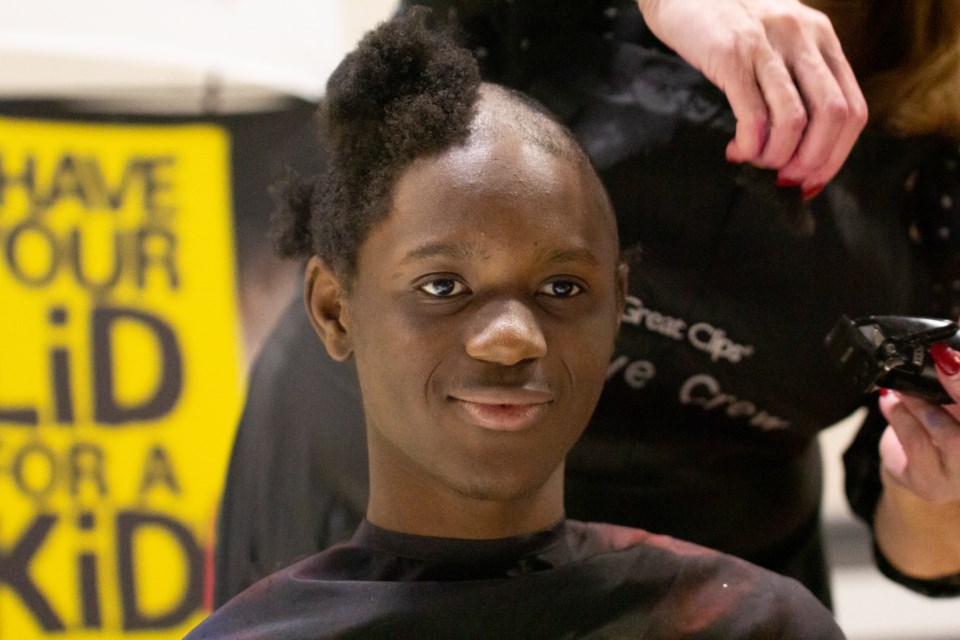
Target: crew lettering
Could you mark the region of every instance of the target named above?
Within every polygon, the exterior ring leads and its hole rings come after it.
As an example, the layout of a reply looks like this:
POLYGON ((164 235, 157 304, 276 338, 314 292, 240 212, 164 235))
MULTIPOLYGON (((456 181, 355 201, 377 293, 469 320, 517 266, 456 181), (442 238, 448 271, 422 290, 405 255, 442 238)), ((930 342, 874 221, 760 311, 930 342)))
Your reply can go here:
POLYGON ((715 378, 707 374, 698 374, 689 378, 681 387, 679 393, 680 404, 700 406, 705 411, 719 411, 731 418, 738 419, 748 419, 750 425, 765 430, 775 430, 784 429, 790 426, 790 422, 757 409, 755 404, 749 401, 740 399, 735 395, 723 392, 719 383, 715 378))
POLYGON ((641 360, 631 361, 627 356, 621 355, 613 360, 608 367, 606 378, 609 381, 613 376, 622 371, 624 381, 630 386, 635 389, 640 389, 646 386, 646 384, 656 376, 656 367, 652 362, 645 360, 641 360))

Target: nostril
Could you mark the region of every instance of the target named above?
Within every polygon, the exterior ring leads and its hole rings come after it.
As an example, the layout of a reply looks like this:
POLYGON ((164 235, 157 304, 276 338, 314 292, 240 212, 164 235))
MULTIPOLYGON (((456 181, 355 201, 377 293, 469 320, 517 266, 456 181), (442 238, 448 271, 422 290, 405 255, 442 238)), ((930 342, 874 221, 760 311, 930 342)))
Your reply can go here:
POLYGON ((522 361, 543 357, 546 352, 546 343, 543 333, 535 319, 528 310, 523 313, 498 314, 488 322, 482 323, 479 329, 468 338, 466 348, 469 355, 474 358, 506 365, 511 365, 522 361))

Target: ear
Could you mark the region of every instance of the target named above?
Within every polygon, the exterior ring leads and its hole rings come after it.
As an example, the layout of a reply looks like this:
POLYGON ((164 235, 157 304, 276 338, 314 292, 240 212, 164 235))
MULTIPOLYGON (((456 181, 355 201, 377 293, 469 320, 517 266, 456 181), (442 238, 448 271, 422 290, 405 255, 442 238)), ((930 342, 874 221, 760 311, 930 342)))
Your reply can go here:
POLYGON ((349 359, 352 354, 352 342, 346 319, 346 307, 345 290, 336 274, 323 259, 314 256, 307 262, 304 287, 304 298, 307 311, 316 332, 325 345, 329 354, 333 359, 341 362, 349 359))

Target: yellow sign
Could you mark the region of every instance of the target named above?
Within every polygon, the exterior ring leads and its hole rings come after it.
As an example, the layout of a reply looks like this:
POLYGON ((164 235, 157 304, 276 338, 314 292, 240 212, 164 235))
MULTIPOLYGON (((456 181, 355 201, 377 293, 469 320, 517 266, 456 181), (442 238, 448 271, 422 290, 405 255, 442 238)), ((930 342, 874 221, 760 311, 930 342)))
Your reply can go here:
POLYGON ((213 519, 241 401, 240 347, 235 299, 228 137, 219 127, 204 125, 138 126, 49 122, 0 118, 0 640, 39 638, 179 638, 202 619, 201 600, 209 581, 203 551, 210 543, 213 519))

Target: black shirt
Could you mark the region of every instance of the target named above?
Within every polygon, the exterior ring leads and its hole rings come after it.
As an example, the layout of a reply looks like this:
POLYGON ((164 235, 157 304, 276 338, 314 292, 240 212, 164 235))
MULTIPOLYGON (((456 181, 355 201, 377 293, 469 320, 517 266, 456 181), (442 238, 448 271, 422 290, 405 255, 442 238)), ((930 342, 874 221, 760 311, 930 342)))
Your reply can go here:
POLYGON ((797 583, 729 556, 672 539, 622 527, 565 521, 552 529, 508 539, 485 541, 430 538, 387 531, 363 521, 353 538, 264 579, 229 602, 188 635, 186 639, 329 638, 520 638, 639 638, 681 640, 685 638, 813 640, 844 637, 827 609, 797 583))

